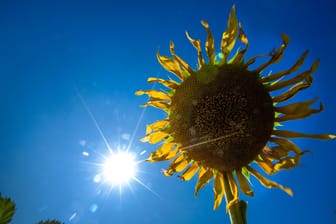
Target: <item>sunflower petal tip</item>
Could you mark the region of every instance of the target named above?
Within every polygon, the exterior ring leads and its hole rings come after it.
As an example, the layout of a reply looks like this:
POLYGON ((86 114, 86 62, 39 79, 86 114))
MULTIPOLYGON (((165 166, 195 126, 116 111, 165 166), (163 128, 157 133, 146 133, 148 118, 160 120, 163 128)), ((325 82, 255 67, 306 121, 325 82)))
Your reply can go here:
POLYGON ((142 142, 148 142, 148 136, 146 136, 142 138, 139 140, 142 142))
POLYGON ((286 45, 290 42, 290 38, 287 34, 283 33, 282 35, 281 33, 281 37, 283 41, 286 45))
POLYGON ((201 20, 201 24, 206 28, 208 28, 209 27, 208 23, 204 20, 201 20))
POLYGON ((336 137, 336 135, 329 134, 329 136, 328 134, 329 139, 335 139, 336 137))
POLYGON ((289 196, 293 197, 293 191, 289 188, 284 188, 284 190, 289 196))
POLYGON ((139 96, 144 94, 144 91, 143 90, 139 90, 134 93, 136 94, 134 95, 139 96))

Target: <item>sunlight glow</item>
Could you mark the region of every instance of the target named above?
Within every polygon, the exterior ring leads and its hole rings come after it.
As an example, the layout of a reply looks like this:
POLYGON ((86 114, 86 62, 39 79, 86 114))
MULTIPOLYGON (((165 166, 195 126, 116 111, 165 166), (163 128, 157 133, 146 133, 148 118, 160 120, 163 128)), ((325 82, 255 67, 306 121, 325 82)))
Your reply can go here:
POLYGON ((103 168, 103 175, 104 181, 105 181, 113 185, 121 185, 127 183, 129 183, 130 180, 135 178, 136 170, 137 170, 136 166, 136 162, 134 157, 135 156, 130 153, 125 151, 120 151, 116 153, 112 153, 109 157, 105 159, 104 163, 102 164, 103 168))
MULTIPOLYGON (((119 192, 121 196, 122 190, 122 185, 126 184, 131 187, 130 181, 133 180, 148 190, 156 196, 160 197, 159 195, 137 177, 136 175, 138 171, 137 164, 143 162, 143 160, 137 160, 136 154, 131 153, 131 147, 137 131, 139 127, 141 121, 144 115, 145 109, 142 111, 132 135, 124 133, 120 136, 122 140, 128 141, 128 145, 120 145, 120 142, 114 151, 113 150, 103 132, 94 116, 89 107, 77 88, 76 89, 77 95, 81 102, 84 108, 90 117, 94 125, 102 139, 105 145, 109 155, 99 154, 103 160, 95 164, 102 170, 93 177, 93 182, 101 186, 108 184, 110 192, 115 186, 119 186, 119 192)), ((88 145, 86 140, 81 140, 79 144, 83 147, 87 147, 88 145)), ((87 157, 92 154, 87 151, 83 151, 82 154, 83 156, 87 157)), ((94 213, 99 207, 93 206, 91 211, 94 213)), ((139 153, 142 157, 146 153, 146 149, 139 153)), ((97 194, 101 194, 101 189, 99 189, 97 194)), ((73 219, 78 214, 74 214, 74 217, 69 217, 73 219)))

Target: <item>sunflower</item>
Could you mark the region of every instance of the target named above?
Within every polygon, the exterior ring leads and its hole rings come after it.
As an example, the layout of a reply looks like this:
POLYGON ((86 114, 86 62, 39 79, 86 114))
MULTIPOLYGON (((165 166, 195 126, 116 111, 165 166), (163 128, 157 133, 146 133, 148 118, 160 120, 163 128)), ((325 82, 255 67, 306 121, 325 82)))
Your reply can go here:
POLYGON ((281 34, 282 42, 281 46, 267 54, 255 56, 245 61, 245 56, 248 46, 248 40, 235 14, 235 7, 233 6, 230 13, 227 30, 223 33, 220 45, 221 53, 215 54, 214 39, 207 22, 201 21, 208 35, 205 44, 206 59, 202 53, 200 40, 193 39, 186 31, 187 37, 198 53, 198 63, 197 70, 192 69, 186 62, 175 53, 174 43, 170 42, 170 49, 171 57, 162 56, 158 53, 157 58, 162 67, 175 75, 177 79, 148 78, 149 83, 155 82, 164 85, 163 90, 138 90, 135 95, 148 95, 149 99, 144 106, 150 106, 161 109, 167 113, 166 118, 147 125, 146 136, 141 141, 155 144, 161 142, 160 147, 149 155, 148 162, 172 160, 168 168, 163 172, 166 177, 181 172, 179 177, 186 182, 198 173, 198 179, 195 189, 195 196, 209 182, 213 179, 214 201, 214 211, 220 205, 225 195, 228 209, 239 201, 239 190, 246 195, 254 196, 249 181, 251 174, 267 188, 278 188, 292 196, 291 189, 268 179, 261 174, 261 170, 268 175, 297 166, 302 155, 308 151, 303 151, 293 142, 288 139, 297 138, 334 139, 336 135, 324 134, 309 134, 287 130, 278 129, 282 122, 305 118, 323 110, 322 104, 316 109, 311 107, 316 99, 300 102, 283 104, 294 96, 300 91, 309 87, 313 80, 312 75, 317 69, 319 63, 318 59, 305 71, 292 75, 298 71, 308 54, 308 51, 304 52, 290 68, 273 74, 264 75, 263 71, 269 66, 280 61, 289 42, 289 37, 281 34), (263 57, 267 58, 253 69, 249 68, 256 60, 263 57), (241 42, 242 47, 231 54, 237 41, 241 42), (280 94, 274 95, 273 90, 280 94), (255 164, 262 169, 256 168, 255 164))

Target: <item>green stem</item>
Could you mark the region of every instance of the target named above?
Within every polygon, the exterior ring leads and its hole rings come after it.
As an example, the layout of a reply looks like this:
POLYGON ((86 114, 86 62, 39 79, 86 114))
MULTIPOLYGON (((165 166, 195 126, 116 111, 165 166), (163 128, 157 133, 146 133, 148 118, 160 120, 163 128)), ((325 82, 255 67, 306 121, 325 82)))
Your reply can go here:
MULTIPOLYGON (((245 201, 239 201, 239 202, 231 206, 228 210, 228 211, 230 218, 231 224, 247 224, 246 216, 247 208, 247 202, 245 201)), ((226 176, 224 172, 223 176, 224 182, 224 187, 226 198, 227 203, 233 199, 233 195, 232 194, 227 176, 226 176)))

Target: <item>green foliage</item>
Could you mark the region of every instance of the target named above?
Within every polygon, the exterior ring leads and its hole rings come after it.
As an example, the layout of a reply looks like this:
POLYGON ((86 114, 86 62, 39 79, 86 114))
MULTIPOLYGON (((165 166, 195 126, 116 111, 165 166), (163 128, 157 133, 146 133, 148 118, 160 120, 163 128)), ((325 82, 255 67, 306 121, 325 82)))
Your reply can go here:
MULTIPOLYGON (((9 224, 10 222, 11 221, 16 209, 16 206, 14 202, 9 198, 2 197, 0 191, 0 224, 9 224)), ((57 220, 48 220, 46 221, 40 221, 36 224, 64 224, 57 220)))
POLYGON ((15 203, 10 200, 12 199, 8 198, 5 198, 1 196, 1 192, 0 194, 0 223, 2 224, 6 224, 10 223, 11 220, 15 212, 15 203))

